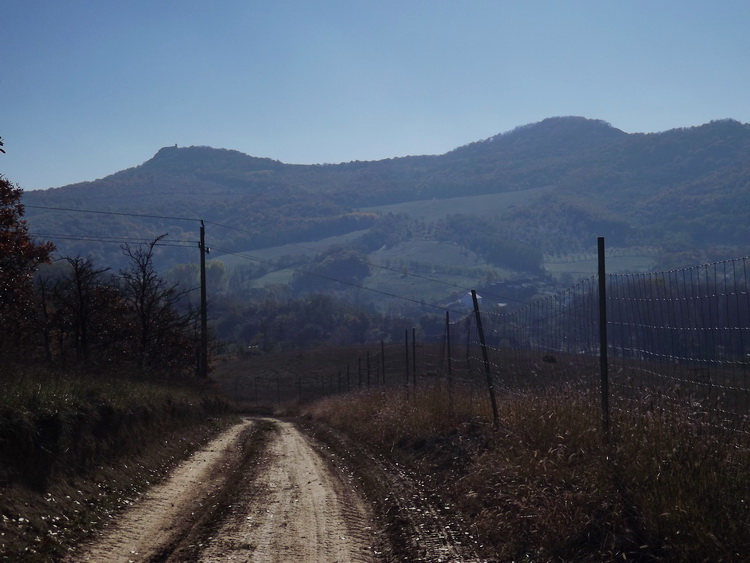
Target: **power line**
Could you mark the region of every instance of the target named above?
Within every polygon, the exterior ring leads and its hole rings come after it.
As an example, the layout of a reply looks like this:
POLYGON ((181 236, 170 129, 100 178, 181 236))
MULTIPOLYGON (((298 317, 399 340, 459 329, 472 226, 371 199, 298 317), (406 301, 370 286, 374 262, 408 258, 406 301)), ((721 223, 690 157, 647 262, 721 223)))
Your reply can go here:
MULTIPOLYGON (((142 214, 88 210, 29 205, 24 206, 28 208, 87 213, 124 216, 150 218, 191 221, 201 221, 201 219, 142 214)), ((392 268, 382 265, 374 264, 364 260, 357 260, 360 262, 369 266, 402 274, 411 277, 455 288, 463 291, 467 291, 470 289, 454 283, 436 279, 392 268)), ((251 235, 256 234, 243 229, 205 220, 202 222, 251 235)), ((485 294, 497 298, 518 303, 523 303, 523 301, 508 297, 484 292, 485 294)), ((317 250, 297 243, 286 243, 291 246, 295 246, 310 251, 315 251, 317 250)), ((221 251, 230 254, 235 254, 228 251, 221 251)), ((73 240, 83 240, 81 239, 70 239, 73 240)), ((161 246, 171 246, 165 244, 161 246)), ((171 245, 174 246, 183 246, 181 245, 171 245)), ((333 280, 343 283, 339 280, 333 280)))
MULTIPOLYGON (((454 283, 425 276, 382 265, 372 263, 366 260, 357 259, 358 262, 365 264, 371 267, 393 272, 434 283, 440 284, 467 292, 471 289, 454 283)), ((206 223, 212 224, 217 226, 251 235, 256 234, 246 230, 205 220, 206 223)), ((526 302, 524 301, 509 297, 491 293, 483 292, 483 294, 489 296, 504 300, 522 304, 526 302)), ((286 245, 297 247, 314 252, 318 252, 320 250, 297 243, 286 243, 286 245)))
MULTIPOLYGON (((145 244, 150 243, 152 239, 144 238, 129 238, 107 237, 81 236, 30 232, 29 235, 37 238, 54 239, 72 240, 93 242, 112 243, 124 244, 131 243, 141 243, 145 244)), ((193 247, 198 241, 170 239, 162 239, 155 246, 176 247, 193 247)))
POLYGON ((93 210, 54 207, 46 206, 42 206, 23 204, 25 208, 40 209, 60 211, 75 212, 97 214, 137 217, 163 219, 201 222, 200 219, 180 217, 143 214, 120 212, 116 212, 93 210))
MULTIPOLYGON (((152 238, 124 237, 105 237, 82 235, 74 235, 55 233, 43 233, 29 232, 29 235, 39 238, 60 238, 64 239, 77 240, 101 242, 120 242, 124 243, 133 242, 151 242, 152 238)), ((160 239, 159 243, 163 242, 172 243, 197 244, 198 241, 179 239, 160 239)))
MULTIPOLYGON (((457 313, 462 313, 462 311, 457 311, 444 306, 427 303, 419 300, 364 286, 351 282, 345 281, 321 274, 304 270, 300 268, 290 266, 279 269, 288 269, 305 275, 309 275, 336 282, 356 288, 401 300, 410 302, 444 311, 449 311, 457 313)), ((274 266, 278 266, 274 262, 257 257, 229 251, 219 248, 214 247, 214 250, 246 259, 274 266)))

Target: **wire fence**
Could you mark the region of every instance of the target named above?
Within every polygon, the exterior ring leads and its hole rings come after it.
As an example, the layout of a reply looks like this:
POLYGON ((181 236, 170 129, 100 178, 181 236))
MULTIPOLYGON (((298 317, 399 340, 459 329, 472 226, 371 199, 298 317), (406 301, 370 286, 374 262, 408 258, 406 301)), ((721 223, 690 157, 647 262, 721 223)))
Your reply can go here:
POLYGON ((649 401, 667 402, 702 415, 708 422, 722 428, 746 432, 750 405, 750 300, 748 296, 748 257, 666 272, 608 276, 608 306, 611 319, 609 325, 613 394, 618 400, 614 408, 627 409, 635 401, 643 401, 645 389, 649 401))
POLYGON ((443 339, 440 343, 421 341, 416 329, 404 331, 403 342, 381 342, 349 351, 351 358, 342 366, 340 350, 335 356, 339 371, 296 380, 284 380, 285 390, 276 389, 277 398, 295 396, 300 400, 312 400, 336 393, 381 386, 401 388, 408 396, 428 386, 438 386, 450 395, 451 389, 464 388, 494 405, 495 395, 527 389, 574 388, 601 401, 605 431, 611 414, 670 409, 688 414, 704 425, 750 438, 750 295, 748 291, 750 258, 741 258, 676 270, 633 274, 606 274, 601 252, 600 273, 559 292, 541 297, 514 310, 484 305, 451 318, 447 312, 443 339))
MULTIPOLYGON (((748 294, 748 258, 739 258, 684 269, 650 273, 604 275, 604 292, 598 275, 587 279, 564 291, 544 297, 513 311, 484 311, 482 315, 488 325, 484 345, 489 351, 494 384, 499 390, 560 384, 577 387, 593 394, 602 394, 603 420, 608 421, 610 412, 631 413, 637 410, 672 409, 691 415, 695 420, 718 429, 750 435, 750 298, 748 294), (602 332, 600 323, 602 310, 606 312, 606 330, 602 332)), ((483 343, 474 337, 470 344, 473 363, 481 362, 478 351, 483 343)), ((452 330, 458 332, 458 321, 452 330)))

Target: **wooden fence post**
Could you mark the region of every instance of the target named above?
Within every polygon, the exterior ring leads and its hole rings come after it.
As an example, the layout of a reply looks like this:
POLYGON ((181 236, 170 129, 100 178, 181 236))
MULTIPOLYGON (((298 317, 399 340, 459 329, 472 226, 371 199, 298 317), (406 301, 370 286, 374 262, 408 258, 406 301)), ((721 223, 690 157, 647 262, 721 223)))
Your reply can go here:
POLYGON ((475 290, 471 290, 477 326, 477 329, 483 356, 487 385, 493 413, 493 424, 496 428, 499 424, 499 420, 497 407, 488 354, 481 321, 481 317, 478 305, 478 301, 475 290))
POLYGON ((451 347, 450 332, 450 316, 449 311, 446 311, 446 346, 448 391, 449 407, 449 411, 453 413, 452 379, 451 347))
POLYGON ((602 419, 604 438, 605 443, 609 443, 610 434, 609 401, 608 360, 608 349, 606 283, 605 248, 605 241, 604 237, 598 237, 598 278, 599 300, 599 317, 600 359, 601 395, 602 413, 602 419))
POLYGON ((408 335, 408 329, 405 329, 405 385, 407 401, 409 397, 409 358, 408 335))
POLYGON ((470 355, 471 337, 471 325, 470 316, 467 315, 466 320, 466 362, 467 372, 469 376, 472 386, 473 386, 473 381, 471 371, 470 355))
POLYGON ((415 392, 415 399, 416 397, 416 389, 417 385, 416 374, 417 371, 416 366, 416 330, 413 326, 412 331, 412 373, 413 385, 415 392))
POLYGON ((384 343, 381 339, 381 355, 382 361, 381 359, 382 365, 382 385, 385 386, 386 384, 386 373, 385 360, 384 343))

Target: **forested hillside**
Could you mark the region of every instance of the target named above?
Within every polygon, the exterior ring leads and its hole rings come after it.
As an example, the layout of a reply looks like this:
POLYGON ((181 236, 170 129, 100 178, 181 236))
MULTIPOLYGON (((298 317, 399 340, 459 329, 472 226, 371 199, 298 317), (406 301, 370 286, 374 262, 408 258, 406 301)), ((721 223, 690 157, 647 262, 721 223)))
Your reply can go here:
POLYGON ((697 253, 724 247, 741 254, 750 239, 750 125, 728 120, 652 134, 628 134, 604 122, 577 117, 559 117, 529 125, 434 156, 410 156, 379 161, 313 165, 296 165, 209 147, 164 147, 145 163, 95 181, 23 194, 33 233, 54 242, 63 255, 90 255, 108 262, 113 253, 110 239, 136 237, 147 240, 168 232, 168 239, 188 248, 161 248, 162 266, 196 261, 197 222, 183 221, 183 217, 209 221, 208 240, 215 253, 248 251, 356 233, 346 246, 366 258, 378 249, 417 239, 456 245, 478 256, 488 267, 528 273, 541 272, 543 256, 563 256, 591 249, 596 236, 605 236, 612 247, 650 246, 667 252, 688 252, 687 261, 693 263, 697 253), (410 202, 452 200, 456 212, 420 219, 410 213, 410 202), (49 207, 95 210, 126 215, 65 213, 49 207), (379 206, 388 206, 389 213, 379 212, 379 206))

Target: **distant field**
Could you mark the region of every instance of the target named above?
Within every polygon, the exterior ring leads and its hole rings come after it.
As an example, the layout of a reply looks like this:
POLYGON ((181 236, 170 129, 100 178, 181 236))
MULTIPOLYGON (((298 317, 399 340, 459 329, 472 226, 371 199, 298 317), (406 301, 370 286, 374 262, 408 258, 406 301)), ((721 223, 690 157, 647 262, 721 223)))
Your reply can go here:
POLYGON ((439 242, 430 240, 416 239, 401 243, 389 248, 383 248, 370 254, 370 262, 378 264, 389 259, 392 263, 416 261, 423 263, 433 263, 437 266, 472 267, 484 265, 483 261, 475 254, 462 248, 456 244, 439 242))
MULTIPOLYGON (((387 248, 382 248, 370 254, 369 259, 372 266, 371 275, 362 282, 363 286, 374 291, 362 290, 362 298, 373 303, 381 310, 387 310, 393 305, 399 306, 404 304, 403 300, 391 298, 379 292, 383 292, 429 303, 445 302, 450 294, 462 288, 470 288, 478 286, 486 271, 492 271, 497 276, 505 276, 511 273, 489 265, 476 255, 455 244, 416 239, 387 248)), ((296 255, 301 257, 313 255, 335 244, 342 244, 364 232, 359 231, 345 235, 328 238, 299 245, 291 244, 249 252, 241 254, 272 262, 284 256, 296 255)), ((252 286, 259 287, 289 283, 296 270, 292 267, 276 269, 254 280, 252 286)), ((253 262, 239 256, 229 255, 220 258, 228 268, 253 262)))
MULTIPOLYGON (((472 288, 481 284, 487 272, 491 272, 496 279, 512 279, 517 273, 489 265, 474 253, 453 244, 421 239, 415 239, 373 252, 368 257, 373 267, 370 276, 361 284, 375 292, 361 291, 381 309, 399 301, 377 293, 384 292, 432 303, 442 302, 461 288, 472 288)), ((432 221, 453 213, 488 215, 502 212, 515 206, 522 206, 554 189, 550 186, 522 191, 436 200, 417 201, 360 209, 368 212, 406 214, 417 220, 432 221)), ((253 257, 260 261, 275 262, 284 257, 299 257, 298 264, 334 245, 346 245, 368 231, 359 230, 342 235, 306 242, 253 250, 240 253, 246 257, 228 255, 217 258, 230 268, 251 263, 253 257)), ((544 268, 555 278, 570 274, 575 280, 585 278, 597 273, 596 253, 581 253, 560 257, 545 257, 544 268)), ((607 271, 613 273, 648 271, 653 268, 654 258, 648 249, 640 248, 616 249, 607 259, 607 271)), ((255 287, 289 283, 295 271, 293 267, 272 271, 253 281, 255 287)))
MULTIPOLYGON (((422 200, 390 205, 370 207, 359 209, 366 212, 404 214, 419 220, 430 221, 444 217, 449 214, 461 213, 479 215, 489 215, 504 211, 513 207, 524 205, 540 196, 553 190, 554 185, 526 190, 494 194, 443 199, 422 200)), ((296 255, 314 255, 333 245, 346 244, 367 232, 367 230, 359 230, 342 235, 296 244, 287 244, 279 246, 253 250, 241 253, 264 260, 274 261, 283 256, 296 255)), ((466 264, 464 258, 454 253, 450 257, 451 251, 438 243, 432 243, 432 247, 425 246, 425 241, 412 241, 383 252, 379 251, 371 257, 375 260, 389 256, 405 260, 416 259, 427 261, 433 260, 437 263, 455 265, 476 265, 476 263, 466 264)), ((247 263, 247 259, 231 255, 217 257, 228 267, 247 263)))
POLYGON ((262 287, 280 285, 285 285, 290 283, 295 272, 292 268, 284 268, 269 273, 256 279, 252 283, 253 287, 262 287))
POLYGON ((419 220, 428 221, 442 218, 449 214, 467 214, 481 216, 490 215, 505 211, 513 207, 525 205, 539 197, 555 189, 554 185, 525 190, 484 195, 414 201, 396 204, 362 208, 359 210, 365 212, 405 214, 419 220))
MULTIPOLYGON (((267 261, 273 261, 277 260, 283 256, 298 255, 303 256, 313 256, 334 245, 343 245, 367 232, 367 229, 350 232, 346 234, 326 238, 315 241, 311 241, 295 244, 287 244, 279 246, 251 250, 238 253, 245 256, 257 258, 267 261)), ((228 267, 232 267, 249 263, 247 259, 240 256, 232 255, 223 255, 213 259, 220 260, 228 267)))
MULTIPOLYGON (((598 260, 594 257, 577 260, 559 261, 544 261, 544 267, 548 272, 554 276, 558 276, 562 274, 569 273, 575 278, 581 278, 590 276, 597 273, 598 269, 598 260)), ((644 272, 654 269, 654 257, 651 255, 634 255, 630 256, 606 256, 606 267, 607 273, 644 272)))
MULTIPOLYGON (((489 215, 504 211, 515 206, 521 206, 554 189, 553 185, 521 191, 485 195, 415 201, 360 209, 366 212, 404 214, 419 220, 430 221, 444 217, 449 214, 461 213, 479 215, 489 215)), ((240 253, 266 260, 274 261, 283 256, 294 255, 314 255, 333 245, 345 244, 367 232, 367 230, 359 230, 342 235, 296 244, 287 244, 279 246, 253 250, 240 253)), ((406 259, 413 254, 417 255, 427 250, 429 255, 436 254, 426 248, 417 240, 382 253, 383 257, 398 255, 402 259, 406 259)), ((217 257, 228 267, 247 263, 246 258, 230 255, 217 257)), ((436 261, 440 263, 458 265, 453 261, 454 255, 450 262, 436 261)), ((437 254, 442 254, 446 250, 440 249, 437 254)), ((373 259, 380 258, 374 254, 373 259)))

